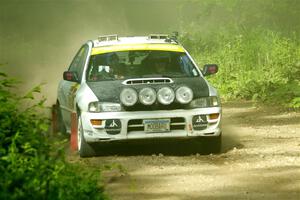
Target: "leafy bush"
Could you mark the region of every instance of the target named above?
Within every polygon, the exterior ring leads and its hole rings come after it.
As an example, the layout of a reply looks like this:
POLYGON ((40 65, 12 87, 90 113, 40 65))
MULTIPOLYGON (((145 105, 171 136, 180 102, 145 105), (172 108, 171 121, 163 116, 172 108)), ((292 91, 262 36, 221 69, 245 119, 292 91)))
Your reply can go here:
POLYGON ((11 89, 17 85, 16 81, 7 77, 4 73, 0 73, 0 172, 1 176, 0 183, 0 199, 107 199, 103 193, 103 188, 99 183, 100 171, 89 171, 72 164, 66 162, 64 156, 64 151, 62 142, 54 146, 50 145, 50 141, 47 135, 50 122, 41 112, 45 109, 43 105, 45 99, 43 98, 34 104, 34 94, 40 93, 40 87, 35 88, 23 97, 18 96, 12 93, 11 89))
POLYGON ((219 73, 209 80, 219 89, 223 98, 228 99, 250 99, 258 101, 275 103, 289 107, 300 108, 300 46, 299 41, 296 36, 288 38, 272 31, 261 29, 253 29, 248 31, 224 32, 213 37, 203 39, 200 33, 196 32, 192 33, 186 33, 182 38, 183 44, 186 44, 200 66, 207 63, 215 63, 219 64, 219 73), (190 38, 194 38, 192 41, 190 38))

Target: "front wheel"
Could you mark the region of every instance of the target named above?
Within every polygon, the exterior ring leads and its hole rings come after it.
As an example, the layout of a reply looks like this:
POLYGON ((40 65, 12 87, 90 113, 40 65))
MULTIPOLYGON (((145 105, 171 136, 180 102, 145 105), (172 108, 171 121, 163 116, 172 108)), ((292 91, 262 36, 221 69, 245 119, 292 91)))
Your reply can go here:
POLYGON ((211 153, 216 154, 221 152, 222 142, 222 134, 221 134, 218 136, 207 137, 203 138, 203 149, 205 153, 209 154, 211 153))
POLYGON ((78 144, 78 150, 80 157, 91 157, 96 155, 96 153, 93 147, 85 141, 84 137, 84 133, 83 129, 82 122, 80 115, 78 115, 78 127, 77 132, 78 132, 77 136, 78 136, 77 140, 78 144))

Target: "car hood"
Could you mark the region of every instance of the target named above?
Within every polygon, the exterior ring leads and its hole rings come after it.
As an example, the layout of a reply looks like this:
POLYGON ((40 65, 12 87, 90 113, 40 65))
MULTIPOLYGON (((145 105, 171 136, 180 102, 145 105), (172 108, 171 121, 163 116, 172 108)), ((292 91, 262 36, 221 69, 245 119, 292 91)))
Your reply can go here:
POLYGON ((120 103, 120 99, 119 96, 123 88, 134 88, 137 92, 146 87, 150 87, 158 91, 158 89, 164 86, 168 86, 173 89, 174 89, 174 91, 181 86, 186 86, 192 89, 194 95, 194 99, 202 97, 206 97, 209 96, 209 88, 207 82, 201 77, 190 77, 186 78, 172 78, 173 82, 174 83, 151 84, 144 84, 124 85, 124 80, 105 81, 97 82, 87 82, 87 84, 93 92, 97 97, 100 102, 107 102, 120 103))

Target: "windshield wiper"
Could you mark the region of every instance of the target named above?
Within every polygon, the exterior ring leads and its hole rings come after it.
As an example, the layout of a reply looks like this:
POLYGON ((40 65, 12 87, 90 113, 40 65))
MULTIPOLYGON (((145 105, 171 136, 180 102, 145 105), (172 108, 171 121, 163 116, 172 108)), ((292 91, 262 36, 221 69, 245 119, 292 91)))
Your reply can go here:
POLYGON ((148 78, 161 77, 165 77, 163 75, 159 74, 145 74, 147 75, 142 75, 142 78, 148 78))

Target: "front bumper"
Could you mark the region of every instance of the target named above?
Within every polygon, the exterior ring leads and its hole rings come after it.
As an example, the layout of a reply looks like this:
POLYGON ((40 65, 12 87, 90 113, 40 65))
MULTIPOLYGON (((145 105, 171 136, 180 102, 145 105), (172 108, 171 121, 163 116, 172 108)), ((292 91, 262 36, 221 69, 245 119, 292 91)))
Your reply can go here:
POLYGON ((200 108, 188 110, 179 109, 177 110, 142 111, 128 112, 107 112, 99 113, 81 112, 81 118, 86 142, 98 142, 135 139, 172 138, 184 138, 204 136, 206 137, 217 136, 221 135, 221 107, 211 107, 209 108, 200 108), (170 128, 170 132, 145 133, 142 121, 146 119, 171 119, 170 128), (108 134, 105 125, 105 120, 118 119, 121 123, 121 131, 117 134, 108 134), (196 130, 193 126, 193 117, 198 115, 207 116, 207 126, 202 130, 196 130), (91 123, 91 119, 98 119, 102 120, 102 125, 93 126, 91 123), (215 114, 218 113, 218 118, 214 119, 210 119, 210 114, 215 114))

